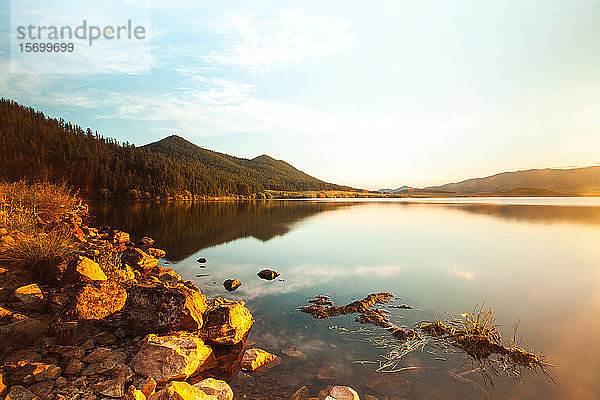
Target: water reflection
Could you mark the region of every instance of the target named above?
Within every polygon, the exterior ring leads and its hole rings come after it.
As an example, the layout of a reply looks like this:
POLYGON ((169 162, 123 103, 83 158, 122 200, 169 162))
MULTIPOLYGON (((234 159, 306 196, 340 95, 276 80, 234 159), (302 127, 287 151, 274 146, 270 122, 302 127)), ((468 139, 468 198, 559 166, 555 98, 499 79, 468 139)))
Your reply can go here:
POLYGON ((286 201, 245 201, 243 202, 212 202, 208 203, 174 202, 99 202, 92 205, 92 212, 97 218, 99 224, 105 225, 141 236, 152 236, 167 252, 166 260, 179 261, 203 249, 246 237, 251 237, 264 241, 289 233, 295 223, 319 213, 350 206, 352 204, 316 203, 306 203, 286 201))
POLYGON ((293 201, 287 202, 225 203, 152 203, 96 205, 101 223, 119 227, 136 235, 150 235, 179 263, 173 266, 186 279, 194 280, 205 294, 246 300, 257 321, 248 342, 280 355, 283 350, 294 345, 307 356, 303 361, 284 356, 282 364, 262 376, 237 375, 232 386, 250 398, 287 398, 301 385, 308 385, 313 398, 328 382, 315 377, 321 368, 335 366, 341 378, 335 383, 353 385, 361 395, 372 394, 379 398, 434 399, 441 398, 600 399, 600 383, 597 372, 600 361, 600 252, 600 207, 567 205, 481 204, 425 204, 393 202, 328 202, 293 201), (295 310, 317 294, 331 293, 341 305, 381 290, 393 292, 417 310, 389 310, 393 323, 412 327, 417 322, 434 318, 433 312, 457 314, 470 311, 484 300, 497 307, 497 316, 505 337, 511 337, 513 323, 520 318, 524 344, 558 357, 554 375, 561 387, 556 387, 542 376, 528 375, 520 386, 511 379, 497 379, 495 389, 487 394, 480 376, 458 355, 413 354, 404 364, 423 368, 396 375, 377 376, 369 365, 353 364, 357 360, 375 360, 386 351, 373 345, 365 336, 343 335, 329 326, 353 327, 352 317, 317 321, 295 310), (267 266, 281 273, 280 278, 269 282, 257 278, 256 273, 267 266), (222 286, 223 279, 239 278, 243 285, 234 293, 226 293, 222 286), (272 389, 273 396, 250 395, 260 386, 272 389), (210 260, 203 270, 195 260, 202 255, 210 260))

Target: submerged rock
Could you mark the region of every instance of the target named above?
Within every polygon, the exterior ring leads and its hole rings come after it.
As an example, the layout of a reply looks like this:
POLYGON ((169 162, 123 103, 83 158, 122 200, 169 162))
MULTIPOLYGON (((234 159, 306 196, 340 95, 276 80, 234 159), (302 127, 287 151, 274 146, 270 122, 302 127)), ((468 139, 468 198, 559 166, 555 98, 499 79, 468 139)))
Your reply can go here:
POLYGON ((207 261, 207 259, 203 257, 201 257, 196 261, 199 263, 206 263, 207 261))
POLYGON ((143 237, 135 243, 138 245, 141 246, 152 246, 155 242, 155 240, 149 237, 143 237))
POLYGON ((181 330, 190 331, 196 331, 203 327, 203 313, 207 310, 206 297, 196 288, 192 288, 182 283, 172 286, 167 286, 158 282, 150 282, 137 284, 128 289, 128 295, 126 304, 123 310, 123 315, 127 325, 127 330, 130 334, 139 335, 150 333, 162 333, 181 330))
POLYGON ((274 367, 273 363, 277 364, 280 362, 280 358, 273 354, 267 352, 261 349, 256 348, 252 348, 245 351, 241 363, 241 369, 244 371, 254 371, 262 367, 266 367, 270 364, 274 367))
POLYGON ((261 279, 268 280, 272 280, 276 278, 281 275, 279 273, 269 269, 263 269, 257 274, 261 279))
POLYGON ((240 301, 236 302, 228 301, 224 299, 216 298, 211 305, 205 316, 206 320, 203 331, 203 335, 210 341, 222 345, 232 345, 241 341, 251 328, 254 320, 249 310, 245 307, 245 303, 240 301))
POLYGON ((230 387, 225 381, 211 378, 207 378, 193 385, 193 387, 201 390, 207 394, 213 396, 219 400, 233 400, 234 393, 230 387))
POLYGON ((223 284, 224 288, 228 291, 234 291, 242 284, 239 280, 235 279, 226 279, 223 284))
POLYGON ((130 365, 136 373, 153 379, 160 384, 174 380, 186 379, 200 370, 215 367, 214 356, 209 360, 213 350, 197 337, 174 334, 161 336, 150 334, 145 338, 140 350, 133 358, 130 365))
POLYGON ((347 386, 334 386, 329 392, 327 399, 344 400, 360 400, 358 393, 353 389, 347 386))
POLYGON ((206 394, 205 392, 185 382, 179 382, 175 381, 170 383, 163 389, 157 392, 147 400, 217 400, 217 397, 206 394))

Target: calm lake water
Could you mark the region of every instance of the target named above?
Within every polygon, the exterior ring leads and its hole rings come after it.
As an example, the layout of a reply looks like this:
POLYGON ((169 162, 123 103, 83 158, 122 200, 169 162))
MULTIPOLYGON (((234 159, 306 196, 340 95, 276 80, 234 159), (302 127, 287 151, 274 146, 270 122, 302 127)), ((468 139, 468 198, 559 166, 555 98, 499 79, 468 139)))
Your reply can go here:
POLYGON ((256 320, 248 343, 282 356, 282 364, 259 375, 238 374, 232 383, 237 398, 287 398, 299 387, 307 384, 313 397, 329 383, 353 386, 363 398, 370 394, 379 398, 432 399, 600 399, 600 199, 509 199, 359 200, 223 202, 210 203, 124 202, 98 203, 91 208, 99 223, 130 232, 134 236, 151 235, 168 254, 162 263, 175 269, 183 278, 195 282, 206 295, 245 300, 256 320), (507 377, 493 377, 494 388, 486 385, 466 355, 417 351, 405 357, 400 366, 420 368, 389 374, 375 372, 377 364, 359 363, 355 361, 378 361, 389 349, 376 346, 377 339, 390 339, 384 330, 353 322, 353 315, 319 320, 295 310, 317 294, 329 294, 338 306, 378 291, 389 291, 401 298, 393 304, 411 304, 416 310, 388 309, 392 322, 412 328, 415 322, 467 312, 484 301, 495 307, 502 333, 508 340, 512 335, 514 322, 519 320, 523 346, 552 355, 557 368, 549 371, 560 385, 556 386, 542 374, 524 373, 522 385, 507 377), (268 267, 280 272, 282 280, 264 281, 255 276, 258 271, 268 267), (244 283, 236 292, 226 293, 221 282, 235 277, 244 283), (334 366, 339 377, 334 381, 316 378, 322 368, 334 366), (284 355, 293 346, 307 357, 295 358, 284 355), (204 269, 195 261, 201 256, 209 259, 204 269), (345 329, 367 331, 346 333, 345 329))

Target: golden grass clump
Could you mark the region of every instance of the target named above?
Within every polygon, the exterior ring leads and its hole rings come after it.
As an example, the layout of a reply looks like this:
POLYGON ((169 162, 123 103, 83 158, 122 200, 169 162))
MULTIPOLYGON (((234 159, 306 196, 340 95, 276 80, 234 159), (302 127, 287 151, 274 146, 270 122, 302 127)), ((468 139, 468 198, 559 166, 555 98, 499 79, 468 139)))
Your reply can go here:
POLYGON ((65 185, 55 185, 48 183, 36 183, 30 184, 23 181, 8 183, 0 183, 0 251, 0 264, 10 267, 26 268, 35 276, 43 276, 68 259, 70 255, 77 251, 77 244, 74 236, 68 226, 60 222, 76 212, 82 201, 76 197, 74 192, 65 185))

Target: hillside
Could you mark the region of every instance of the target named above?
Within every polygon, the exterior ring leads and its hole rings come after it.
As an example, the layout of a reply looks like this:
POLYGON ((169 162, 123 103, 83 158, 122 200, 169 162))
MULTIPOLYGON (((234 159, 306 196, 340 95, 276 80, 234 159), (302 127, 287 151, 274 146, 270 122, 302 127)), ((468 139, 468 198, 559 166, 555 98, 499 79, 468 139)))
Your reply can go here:
POLYGON ((264 188, 272 190, 334 190, 351 189, 348 187, 343 187, 321 181, 295 168, 284 161, 274 159, 266 155, 262 155, 252 159, 240 158, 202 148, 177 135, 173 135, 159 141, 140 147, 156 153, 162 154, 172 159, 187 162, 198 162, 225 172, 240 176, 257 180, 264 188))
POLYGON ((449 192, 460 194, 490 194, 519 195, 536 193, 536 195, 589 195, 600 194, 600 165, 591 167, 566 169, 533 169, 520 171, 499 173, 488 177, 470 179, 455 183, 451 183, 439 186, 432 186, 424 189, 449 192))
POLYGON ((317 180, 287 164, 264 155, 251 160, 242 159, 200 148, 175 135, 152 144, 141 147, 107 138, 89 128, 85 129, 62 119, 49 118, 42 113, 2 97, 0 104, 0 179, 10 181, 19 179, 64 181, 82 190, 83 196, 106 198, 140 198, 209 196, 258 195, 269 189, 294 191, 313 190, 338 190, 344 187, 317 180))

